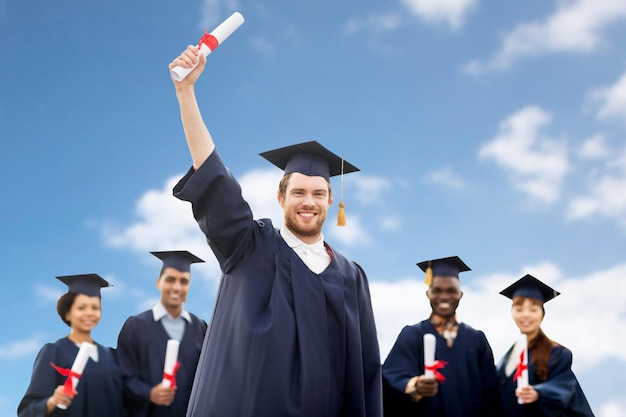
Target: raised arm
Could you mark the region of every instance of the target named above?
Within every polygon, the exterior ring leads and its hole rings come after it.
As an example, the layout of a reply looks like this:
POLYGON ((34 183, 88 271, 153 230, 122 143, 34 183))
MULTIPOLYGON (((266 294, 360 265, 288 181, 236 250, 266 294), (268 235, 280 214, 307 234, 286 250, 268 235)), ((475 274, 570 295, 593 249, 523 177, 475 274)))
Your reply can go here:
POLYGON ((206 58, 198 50, 195 46, 191 45, 169 64, 169 70, 178 65, 189 69, 198 62, 197 67, 185 78, 179 82, 172 79, 174 84, 181 114, 181 118, 184 131, 188 146, 192 159, 194 168, 198 169, 215 149, 215 145, 211 136, 204 122, 196 99, 194 86, 201 73, 203 72, 206 64, 206 58))

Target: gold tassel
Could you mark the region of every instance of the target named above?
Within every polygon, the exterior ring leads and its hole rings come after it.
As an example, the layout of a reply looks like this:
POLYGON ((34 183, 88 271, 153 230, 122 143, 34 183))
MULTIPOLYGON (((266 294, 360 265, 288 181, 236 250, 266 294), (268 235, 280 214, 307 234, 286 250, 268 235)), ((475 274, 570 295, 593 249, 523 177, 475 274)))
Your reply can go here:
POLYGON ((341 169, 341 192, 340 197, 341 195, 341 201, 339 204, 337 226, 345 226, 346 224, 346 218, 344 208, 345 206, 343 200, 343 189, 344 161, 342 158, 341 169))
POLYGON ((339 205, 338 218, 337 222, 337 226, 345 226, 346 224, 346 218, 344 208, 344 203, 340 201, 339 205))
POLYGON ((431 262, 429 262, 426 270, 426 274, 424 283, 429 287, 432 285, 433 276, 432 275, 432 271, 431 262))

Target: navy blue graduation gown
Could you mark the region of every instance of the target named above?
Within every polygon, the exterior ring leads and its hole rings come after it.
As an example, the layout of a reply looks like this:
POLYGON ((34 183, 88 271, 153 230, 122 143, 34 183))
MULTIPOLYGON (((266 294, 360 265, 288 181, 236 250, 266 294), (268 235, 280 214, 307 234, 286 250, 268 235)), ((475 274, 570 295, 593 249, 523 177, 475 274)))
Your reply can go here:
MULTIPOLYGON (((89 359, 76 387, 77 393, 73 399, 71 404, 65 411, 57 408, 49 415, 52 417, 62 416, 73 417, 121 417, 125 415, 122 406, 122 386, 121 375, 112 349, 96 344, 98 351, 98 362, 89 359)), ((50 362, 61 368, 70 369, 79 350, 78 346, 66 337, 44 345, 37 355, 34 365, 30 384, 18 407, 18 417, 44 417, 48 398, 52 395, 57 386, 64 384, 67 378, 59 373, 51 366, 50 362)))
POLYGON ((517 399, 514 393, 518 383, 513 380, 513 375, 507 376, 505 372, 506 363, 513 351, 513 345, 500 361, 497 367, 497 374, 499 381, 502 406, 505 417, 521 417, 525 416, 540 417, 593 417, 594 415, 579 384, 571 368, 572 362, 572 354, 570 350, 560 345, 556 345, 551 350, 548 361, 548 376, 546 381, 540 382, 536 375, 535 366, 532 362, 532 348, 528 353, 528 367, 529 383, 539 394, 538 401, 528 404, 518 404, 517 399))
POLYGON ((493 353, 483 332, 476 330, 464 323, 460 323, 457 336, 452 347, 448 347, 445 340, 427 319, 417 324, 403 328, 383 365, 383 377, 385 388, 385 417, 413 416, 448 417, 477 417, 498 415, 497 389, 493 353), (406 385, 411 378, 424 373, 423 336, 426 332, 436 336, 436 349, 435 360, 446 361, 447 365, 438 371, 446 378, 439 385, 437 394, 429 398, 423 398, 416 402, 410 400, 409 396, 404 393, 406 385))
POLYGON ((154 320, 152 310, 149 310, 128 318, 121 329, 118 339, 117 355, 122 373, 124 385, 124 403, 130 417, 181 417, 185 415, 202 344, 207 326, 205 321, 190 313, 191 323, 185 322, 185 330, 179 348, 179 356, 180 366, 176 374, 176 391, 174 400, 170 406, 158 406, 150 402, 149 398, 151 389, 162 381, 167 342, 170 338, 162 324, 154 320))
POLYGON ((380 357, 367 279, 364 270, 335 251, 329 267, 319 275, 312 272, 282 238, 269 219, 255 221, 248 205, 242 197, 240 187, 215 151, 195 173, 191 169, 174 190, 176 197, 191 202, 195 217, 223 271, 212 320, 203 348, 187 415, 191 417, 224 417, 239 416, 272 417, 305 416, 316 417, 349 416, 382 416, 380 357))

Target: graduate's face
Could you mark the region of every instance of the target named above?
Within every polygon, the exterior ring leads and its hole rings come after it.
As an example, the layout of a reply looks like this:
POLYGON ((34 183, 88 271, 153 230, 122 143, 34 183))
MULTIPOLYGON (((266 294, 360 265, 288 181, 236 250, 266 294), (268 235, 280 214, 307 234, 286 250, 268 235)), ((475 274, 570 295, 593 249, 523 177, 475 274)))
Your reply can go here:
POLYGON ((434 276, 431 286, 426 293, 428 298, 429 298, 432 310, 436 314, 445 317, 453 316, 464 293, 460 289, 460 283, 458 277, 448 276, 434 276))
POLYGON ((101 302, 100 297, 96 296, 91 297, 84 294, 77 294, 70 309, 65 316, 67 321, 69 321, 73 332, 88 333, 95 327, 96 327, 101 317, 101 302))
POLYGON ((531 338, 538 334, 544 315, 544 311, 541 302, 532 298, 522 297, 516 297, 513 303, 512 310, 512 318, 522 334, 526 334, 531 338))
POLYGON ((161 276, 157 281, 157 287, 161 293, 161 302, 166 309, 179 309, 186 300, 186 297, 189 289, 190 281, 190 272, 182 272, 172 267, 168 267, 163 269, 161 276))
POLYGON ((294 171, 289 179, 284 195, 278 192, 278 200, 284 212, 284 225, 301 240, 306 243, 314 243, 319 240, 322 231, 322 227, 326 217, 328 208, 332 203, 332 198, 330 192, 329 185, 325 178, 317 176, 308 176, 294 171))

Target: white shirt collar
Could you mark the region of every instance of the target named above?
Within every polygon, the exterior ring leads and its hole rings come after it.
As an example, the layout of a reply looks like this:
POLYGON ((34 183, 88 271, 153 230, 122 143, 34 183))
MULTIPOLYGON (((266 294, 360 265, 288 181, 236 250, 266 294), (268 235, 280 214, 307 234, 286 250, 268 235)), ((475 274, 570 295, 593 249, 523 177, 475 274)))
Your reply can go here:
MULTIPOLYGON (((166 316, 173 318, 167 311, 163 305, 159 301, 152 309, 153 317, 155 321, 159 321, 161 319, 166 316)), ((180 317, 184 318, 188 323, 191 323, 191 317, 189 313, 183 308, 181 312, 180 317)))
POLYGON ((293 249, 300 247, 305 247, 315 252, 326 252, 326 249, 324 245, 324 238, 323 233, 318 241, 312 244, 308 244, 302 241, 298 238, 286 227, 282 227, 280 230, 280 234, 288 245, 293 249))
POLYGON ((306 244, 296 237, 291 231, 286 228, 281 228, 280 233, 284 240, 312 272, 319 274, 323 272, 330 264, 332 260, 324 244, 323 235, 321 237, 318 241, 313 244, 306 244))

